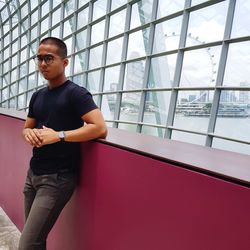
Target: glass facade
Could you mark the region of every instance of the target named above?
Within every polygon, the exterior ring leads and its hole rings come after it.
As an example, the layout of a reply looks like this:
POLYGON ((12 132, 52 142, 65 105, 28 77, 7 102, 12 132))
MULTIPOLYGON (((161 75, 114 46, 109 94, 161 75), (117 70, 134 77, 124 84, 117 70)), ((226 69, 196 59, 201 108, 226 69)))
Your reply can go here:
POLYGON ((27 111, 28 104, 33 92, 47 84, 38 72, 32 58, 35 54, 40 40, 48 36, 55 36, 64 40, 68 47, 70 64, 66 71, 68 78, 90 90, 96 102, 101 109, 109 126, 152 135, 246 154, 250 154, 250 81, 248 76, 250 61, 250 1, 240 0, 219 0, 215 1, 193 0, 69 0, 61 1, 35 0, 0 1, 0 107, 27 111))

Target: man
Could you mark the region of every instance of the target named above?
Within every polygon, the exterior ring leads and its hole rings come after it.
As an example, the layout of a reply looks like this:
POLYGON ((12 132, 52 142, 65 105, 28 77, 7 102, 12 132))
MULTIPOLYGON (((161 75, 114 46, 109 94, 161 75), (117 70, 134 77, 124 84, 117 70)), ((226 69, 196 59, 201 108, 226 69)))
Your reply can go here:
POLYGON ((58 38, 48 37, 41 41, 35 59, 37 63, 39 71, 48 82, 48 86, 39 90, 33 94, 30 102, 28 115, 24 127, 22 134, 26 142, 33 146, 33 155, 30 161, 30 166, 24 188, 25 206, 25 225, 21 235, 19 246, 19 250, 45 250, 47 236, 55 223, 61 211, 72 195, 76 184, 76 180, 77 166, 79 162, 80 151, 79 142, 91 140, 97 138, 106 138, 107 130, 101 111, 97 107, 93 100, 91 95, 86 89, 75 84, 66 78, 65 73, 65 69, 68 64, 67 53, 67 48, 64 42, 58 38))

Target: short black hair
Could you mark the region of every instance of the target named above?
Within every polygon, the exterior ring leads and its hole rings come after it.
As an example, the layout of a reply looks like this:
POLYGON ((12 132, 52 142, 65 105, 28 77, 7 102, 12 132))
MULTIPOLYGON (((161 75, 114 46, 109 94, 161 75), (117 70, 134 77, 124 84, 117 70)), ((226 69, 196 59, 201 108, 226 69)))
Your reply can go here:
POLYGON ((58 49, 60 57, 65 58, 67 57, 67 47, 65 43, 60 39, 55 37, 48 37, 43 39, 42 39, 39 44, 39 45, 44 44, 52 44, 58 47, 58 49))

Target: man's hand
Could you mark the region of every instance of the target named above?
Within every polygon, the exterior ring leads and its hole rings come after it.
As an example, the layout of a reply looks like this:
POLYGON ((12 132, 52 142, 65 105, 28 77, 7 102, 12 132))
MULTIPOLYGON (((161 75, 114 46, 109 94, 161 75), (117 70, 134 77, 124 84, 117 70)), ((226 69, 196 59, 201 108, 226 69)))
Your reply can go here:
POLYGON ((25 128, 23 131, 23 136, 26 141, 27 142, 32 146, 37 147, 41 147, 42 145, 42 138, 40 132, 40 130, 38 129, 25 128))
POLYGON ((42 129, 39 129, 40 138, 41 138, 42 145, 52 144, 60 141, 58 134, 58 132, 50 128, 48 128, 45 126, 44 125, 42 129))

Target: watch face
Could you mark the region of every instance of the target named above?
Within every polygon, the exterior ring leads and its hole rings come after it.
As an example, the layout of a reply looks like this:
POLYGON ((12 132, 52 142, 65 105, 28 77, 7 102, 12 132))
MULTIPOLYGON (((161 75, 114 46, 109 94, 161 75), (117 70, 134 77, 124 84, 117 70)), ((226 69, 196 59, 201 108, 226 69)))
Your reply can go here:
POLYGON ((64 136, 64 131, 60 131, 59 133, 59 137, 61 140, 62 142, 64 140, 65 134, 64 136))

